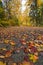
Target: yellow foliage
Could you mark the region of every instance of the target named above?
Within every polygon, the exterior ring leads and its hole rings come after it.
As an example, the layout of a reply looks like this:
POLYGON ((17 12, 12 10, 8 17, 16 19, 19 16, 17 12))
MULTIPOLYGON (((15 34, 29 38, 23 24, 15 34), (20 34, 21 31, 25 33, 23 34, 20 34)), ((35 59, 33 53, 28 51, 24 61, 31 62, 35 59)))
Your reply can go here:
POLYGON ((6 39, 4 41, 6 44, 10 41, 6 39))
POLYGON ((31 54, 30 55, 30 60, 33 60, 31 61, 36 62, 38 58, 38 56, 31 54))
POLYGON ((3 64, 3 62, 0 62, 0 65, 6 65, 5 63, 3 64))
POLYGON ((43 0, 38 0, 38 4, 39 6, 42 2, 43 4, 43 0))

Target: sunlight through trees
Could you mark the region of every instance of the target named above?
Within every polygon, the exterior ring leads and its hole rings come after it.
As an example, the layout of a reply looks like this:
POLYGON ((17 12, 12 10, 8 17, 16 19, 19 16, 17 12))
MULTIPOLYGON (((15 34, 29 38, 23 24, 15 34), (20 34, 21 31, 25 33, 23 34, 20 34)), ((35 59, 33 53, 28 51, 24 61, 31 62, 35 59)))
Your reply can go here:
MULTIPOLYGON (((40 15, 41 12, 43 8, 42 7, 41 4, 43 4, 43 1, 42 0, 40 1, 40 0, 37 0, 37 3, 36 3, 36 0, 0 0, 0 4, 1 6, 0 6, 0 14, 1 14, 0 19, 3 19, 3 20, 1 20, 4 25, 4 20, 6 24, 6 22, 9 23, 7 25, 11 25, 11 24, 14 24, 15 25, 16 22, 18 22, 20 26, 22 24, 24 25, 25 24, 25 25, 36 26, 37 25, 40 26, 41 23, 40 22, 41 22, 41 16, 43 17, 43 15, 42 14, 40 15), (32 21, 34 21, 34 23, 33 22, 32 23, 30 19, 32 19, 32 21), (30 13, 31 13, 32 17, 30 17, 30 13), (36 19, 37 19, 37 22, 36 22, 36 19), (14 19, 16 18, 17 20, 14 19), (4 14, 4 17, 3 17, 4 14), (37 4, 37 5, 36 5, 37 4), (41 8, 42 8, 42 9, 41 8), (39 11, 40 10, 40 11, 39 11), (32 12, 32 13, 31 12, 32 12), (3 13, 3 14, 2 14, 3 13), (3 19, 4 18, 4 19, 3 19), (33 18, 33 19, 32 18, 33 18), (13 23, 12 23, 13 22, 13 23)), ((42 26, 43 26, 43 25, 42 26)))

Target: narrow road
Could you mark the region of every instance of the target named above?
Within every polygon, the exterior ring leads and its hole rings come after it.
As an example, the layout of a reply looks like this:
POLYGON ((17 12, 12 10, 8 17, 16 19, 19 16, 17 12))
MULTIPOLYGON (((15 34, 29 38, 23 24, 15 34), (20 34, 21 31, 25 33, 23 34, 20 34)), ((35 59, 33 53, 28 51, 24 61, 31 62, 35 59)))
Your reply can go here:
MULTIPOLYGON (((30 63, 30 65, 31 65, 31 61, 33 65, 38 65, 39 63, 39 65, 43 64, 43 27, 28 27, 24 26, 26 27, 21 26, 19 27, 11 27, 3 28, 5 27, 0 27, 0 54, 1 52, 0 56, 1 56, 1 54, 5 57, 9 57, 4 61, 8 61, 8 60, 13 62, 14 63, 21 63, 22 61, 22 64, 21 65, 24 63, 24 65, 27 65, 23 62, 25 61, 30 63), (11 60, 8 59, 11 58, 11 60)), ((2 58, 0 58, 0 59, 1 59, 2 58)))

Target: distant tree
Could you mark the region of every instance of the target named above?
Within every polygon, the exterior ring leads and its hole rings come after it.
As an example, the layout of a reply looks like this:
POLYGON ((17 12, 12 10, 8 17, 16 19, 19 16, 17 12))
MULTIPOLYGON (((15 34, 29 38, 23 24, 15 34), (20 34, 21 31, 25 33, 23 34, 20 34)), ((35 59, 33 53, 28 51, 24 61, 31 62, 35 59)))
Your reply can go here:
POLYGON ((30 14, 29 12, 30 17, 30 21, 32 21, 34 25, 36 25, 37 26, 38 21, 37 17, 38 19, 38 12, 37 8, 38 10, 37 4, 37 0, 33 0, 31 5, 30 8, 30 14), (34 23, 35 23, 36 24, 34 24, 34 23))
POLYGON ((3 19, 4 17, 4 11, 1 0, 0 1, 0 19, 3 19))
POLYGON ((36 26, 43 26, 43 2, 39 7, 37 1, 38 0, 33 0, 30 7, 30 14, 29 12, 30 19, 30 23, 31 21, 33 25, 36 26))
POLYGON ((9 19, 11 16, 11 14, 10 9, 11 11, 10 5, 10 1, 12 0, 2 0, 3 7, 5 12, 5 16, 9 19))
POLYGON ((40 8, 41 18, 41 23, 43 26, 43 5, 42 3, 40 8))

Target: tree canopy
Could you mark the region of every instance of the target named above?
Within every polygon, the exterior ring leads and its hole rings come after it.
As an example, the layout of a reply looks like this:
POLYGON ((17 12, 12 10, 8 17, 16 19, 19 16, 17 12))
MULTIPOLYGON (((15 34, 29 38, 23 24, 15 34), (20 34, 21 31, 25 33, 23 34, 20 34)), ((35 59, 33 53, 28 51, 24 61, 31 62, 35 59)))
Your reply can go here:
POLYGON ((2 23, 5 23, 3 22, 4 20, 6 24, 6 22, 10 25, 14 25, 19 24, 20 25, 22 23, 24 25, 37 26, 41 26, 42 25, 43 26, 42 22, 43 24, 43 14, 42 16, 43 12, 43 2, 39 7, 38 0, 28 0, 24 1, 26 0, 22 1, 24 0, 16 0, 18 1, 14 0, 0 0, 0 21, 1 19, 2 23), (23 3, 21 2, 23 1, 23 3), (23 11, 23 12, 22 13, 22 11, 23 11))

